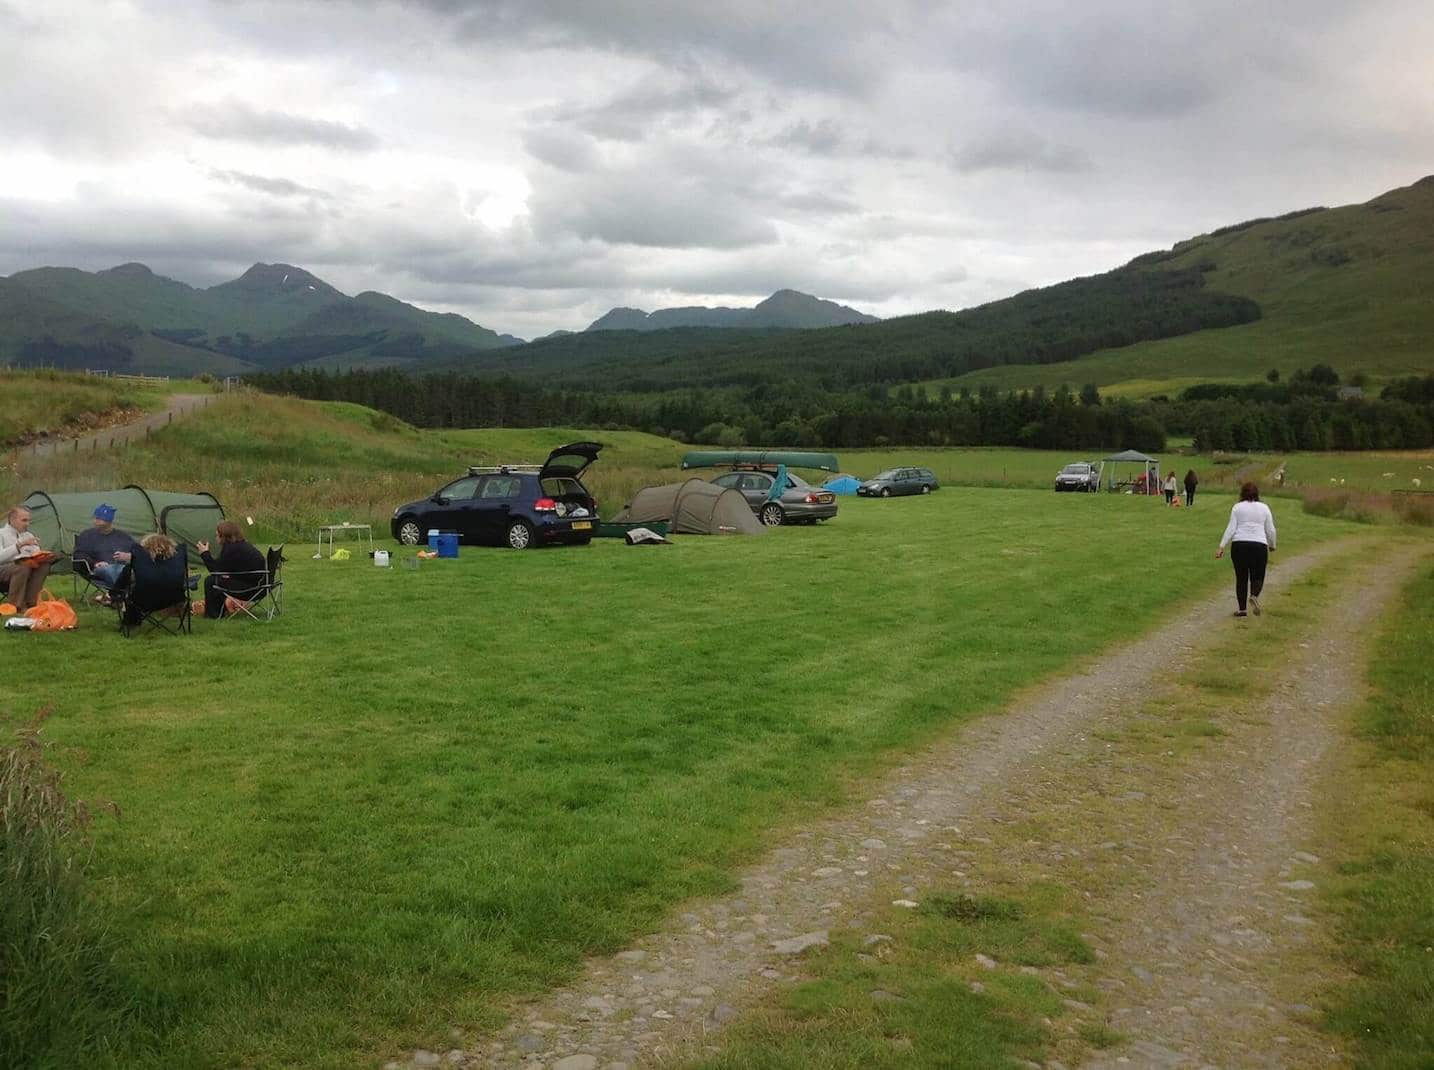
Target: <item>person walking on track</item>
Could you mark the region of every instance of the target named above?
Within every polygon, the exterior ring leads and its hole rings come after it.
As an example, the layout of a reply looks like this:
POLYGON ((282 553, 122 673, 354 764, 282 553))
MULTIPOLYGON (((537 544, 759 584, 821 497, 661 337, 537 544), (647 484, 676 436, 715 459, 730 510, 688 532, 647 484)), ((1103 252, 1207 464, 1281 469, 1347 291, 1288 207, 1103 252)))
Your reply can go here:
POLYGON ((1269 555, 1276 548, 1276 530, 1271 509, 1259 499, 1258 486, 1253 482, 1245 482, 1240 489, 1240 499, 1232 508, 1228 524, 1215 555, 1217 559, 1222 558, 1228 544, 1236 579, 1237 617, 1246 617, 1248 608, 1257 616, 1261 614, 1261 597, 1269 555))

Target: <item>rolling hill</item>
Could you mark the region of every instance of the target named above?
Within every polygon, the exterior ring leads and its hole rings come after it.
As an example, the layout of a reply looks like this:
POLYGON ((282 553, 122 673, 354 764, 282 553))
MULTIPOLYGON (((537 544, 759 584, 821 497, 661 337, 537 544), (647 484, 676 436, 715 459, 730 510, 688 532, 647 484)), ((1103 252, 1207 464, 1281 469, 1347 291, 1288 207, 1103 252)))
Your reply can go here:
POLYGON ((1257 380, 1273 367, 1283 374, 1317 363, 1330 363, 1346 376, 1361 372, 1376 381, 1434 371, 1434 226, 1434 176, 1359 205, 1303 210, 1226 227, 1143 256, 1109 272, 1022 293, 962 312, 930 312, 863 325, 790 332, 685 327, 660 330, 610 330, 546 339, 492 356, 495 367, 520 376, 539 374, 560 384, 641 393, 691 386, 728 387, 797 383, 825 390, 917 382, 927 386, 1020 388, 1094 383, 1112 392, 1147 396, 1204 380, 1257 380))

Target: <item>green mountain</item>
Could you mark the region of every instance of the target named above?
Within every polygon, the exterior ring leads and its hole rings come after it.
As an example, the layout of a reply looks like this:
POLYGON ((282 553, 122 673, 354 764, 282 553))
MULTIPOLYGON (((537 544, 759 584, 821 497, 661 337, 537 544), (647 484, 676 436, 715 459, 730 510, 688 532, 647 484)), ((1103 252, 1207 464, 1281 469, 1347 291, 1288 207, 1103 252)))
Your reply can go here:
POLYGON ((633 308, 614 308, 588 326, 587 331, 614 330, 659 330, 677 327, 760 328, 812 328, 878 322, 877 318, 840 304, 788 289, 778 291, 751 309, 720 307, 690 306, 662 309, 649 313, 633 308))
POLYGON ((315 363, 343 366, 409 365, 433 360, 466 361, 485 350, 520 344, 521 340, 494 332, 456 315, 432 313, 374 291, 350 298, 308 271, 287 264, 256 264, 238 278, 203 290, 156 274, 140 263, 92 273, 70 268, 44 268, 19 272, 0 283, 0 360, 23 365, 53 364, 64 367, 94 367, 141 372, 236 374, 260 368, 315 363))

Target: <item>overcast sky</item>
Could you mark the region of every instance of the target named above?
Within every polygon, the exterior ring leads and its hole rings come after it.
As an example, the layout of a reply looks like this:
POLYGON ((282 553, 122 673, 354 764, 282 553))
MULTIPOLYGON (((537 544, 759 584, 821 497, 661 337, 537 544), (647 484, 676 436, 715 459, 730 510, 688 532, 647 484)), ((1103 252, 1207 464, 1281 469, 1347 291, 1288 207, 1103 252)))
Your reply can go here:
POLYGON ((583 326, 614 305, 749 304, 788 286, 883 315, 969 305, 1121 263, 1138 253, 1250 216, 1361 201, 1434 171, 1434 4, 1428 0, 1151 3, 1147 0, 1012 0, 1003 4, 860 0, 790 4, 669 0, 125 0, 0 0, 0 274, 50 263, 96 269, 134 260, 195 286, 231 279, 255 261, 300 264, 350 294, 373 288, 525 337, 583 326))

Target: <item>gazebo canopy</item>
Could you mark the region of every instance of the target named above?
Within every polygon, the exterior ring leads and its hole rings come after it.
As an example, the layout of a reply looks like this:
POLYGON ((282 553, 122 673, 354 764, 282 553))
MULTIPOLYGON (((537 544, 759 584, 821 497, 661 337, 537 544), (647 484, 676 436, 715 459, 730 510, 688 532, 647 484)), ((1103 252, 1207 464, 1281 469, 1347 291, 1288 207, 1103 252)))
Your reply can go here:
POLYGON ((1156 458, 1144 454, 1134 450, 1127 450, 1108 456, 1103 460, 1111 462, 1135 462, 1158 463, 1156 458))

